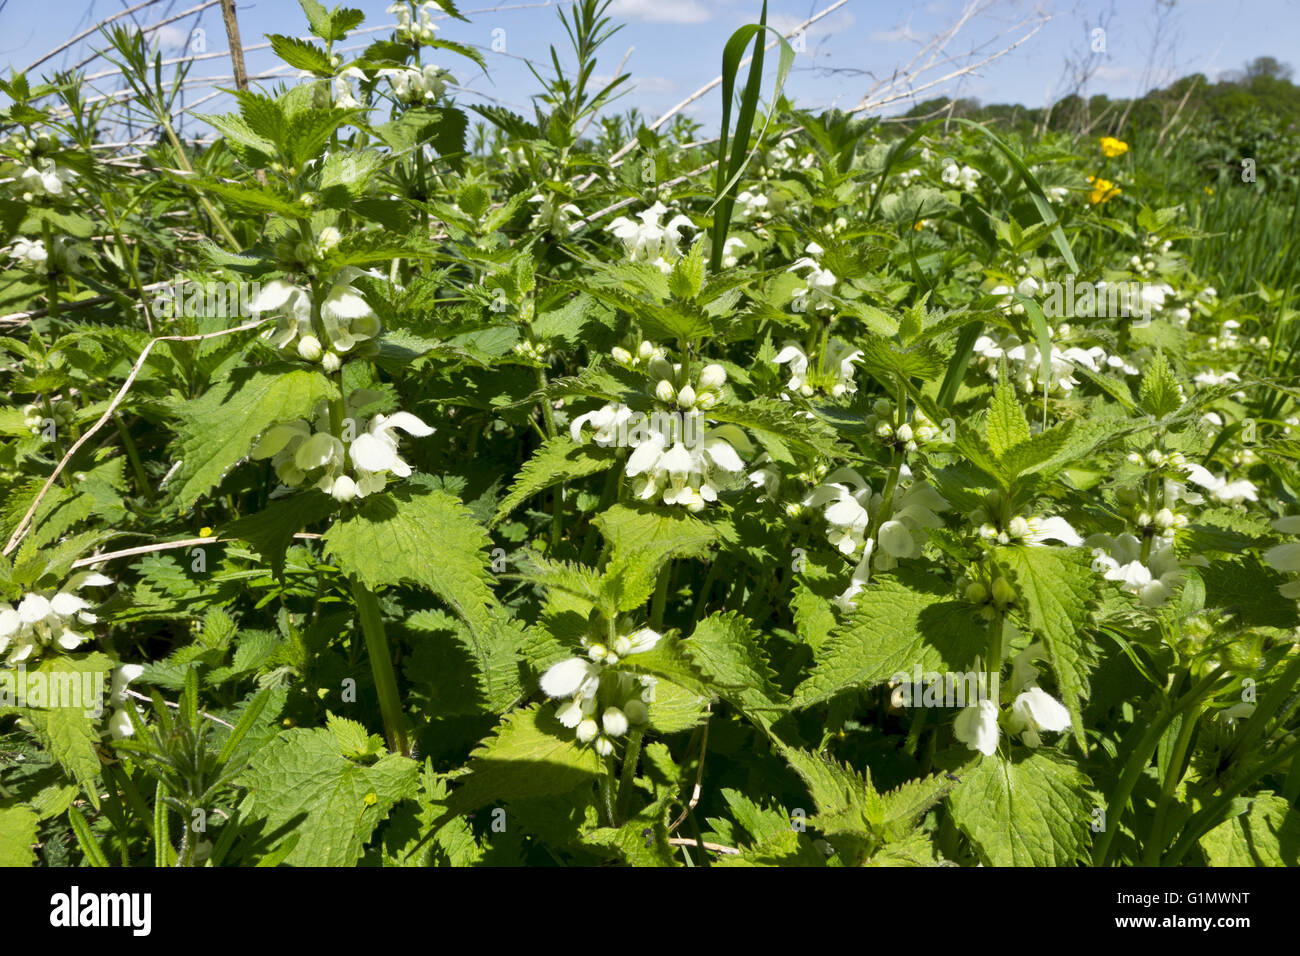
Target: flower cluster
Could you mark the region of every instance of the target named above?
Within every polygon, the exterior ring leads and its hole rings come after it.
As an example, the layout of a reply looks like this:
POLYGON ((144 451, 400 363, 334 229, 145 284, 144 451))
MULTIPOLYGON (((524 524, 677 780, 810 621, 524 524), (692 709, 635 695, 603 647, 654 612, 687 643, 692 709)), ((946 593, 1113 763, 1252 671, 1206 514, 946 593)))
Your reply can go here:
POLYGON ((808 311, 830 310, 835 308, 835 302, 831 296, 838 281, 837 277, 828 269, 822 268, 815 258, 825 251, 818 243, 809 243, 805 250, 807 255, 796 260, 787 271, 792 272, 806 271, 806 286, 795 290, 792 295, 792 308, 795 312, 802 313, 808 311))
POLYGON ((586 657, 570 657, 553 665, 541 676, 540 687, 547 696, 564 702, 557 707, 556 717, 563 726, 574 730, 578 743, 589 744, 602 756, 609 756, 614 750, 614 740, 626 734, 631 727, 645 725, 649 719, 648 704, 653 703, 657 681, 652 677, 631 674, 614 668, 622 658, 652 650, 661 638, 660 634, 646 626, 617 637, 608 644, 594 642, 584 637, 583 646, 587 653, 586 657))
MULTIPOLYGON (((864 353, 838 340, 829 340, 822 361, 811 367, 810 358, 798 344, 788 343, 772 360, 776 365, 789 365, 790 377, 785 388, 805 397, 811 397, 820 392, 837 398, 858 391, 854 379, 855 363, 864 353)), ((782 394, 783 399, 789 400, 789 394, 782 394)))
MULTIPOLYGON (((286 349, 296 341, 296 354, 308 361, 320 361, 325 371, 336 371, 341 364, 343 355, 361 343, 376 337, 382 329, 379 318, 353 283, 364 272, 354 267, 346 267, 337 272, 326 286, 319 310, 323 342, 313 323, 311 291, 282 278, 265 283, 248 304, 252 313, 277 312, 280 321, 264 336, 278 348, 286 349)), ((330 237, 322 233, 322 241, 328 242, 330 237)))
POLYGON ((694 225, 688 217, 680 214, 670 219, 666 225, 661 225, 660 221, 669 210, 657 200, 652 206, 637 215, 640 222, 621 216, 614 219, 606 229, 621 242, 629 259, 634 262, 644 262, 653 265, 665 274, 670 273, 675 262, 680 256, 681 229, 686 228, 695 229, 694 225))
POLYGON ((33 591, 24 594, 16 608, 0 601, 0 652, 8 666, 35 660, 49 649, 74 650, 86 640, 86 635, 74 629, 81 623, 94 623, 98 618, 89 610, 91 603, 72 592, 88 586, 95 587, 110 585, 113 581, 99 572, 82 572, 72 576, 61 589, 52 594, 33 591))
POLYGON ((387 13, 397 18, 396 32, 399 38, 412 42, 428 43, 434 40, 438 28, 433 21, 434 13, 444 13, 442 5, 434 0, 426 0, 417 4, 414 0, 398 0, 385 9, 387 13))
POLYGON ((389 475, 404 478, 413 473, 410 467, 398 454, 397 429, 416 437, 430 436, 434 430, 414 415, 400 411, 391 415, 375 414, 360 434, 349 435, 359 410, 381 398, 378 393, 360 389, 352 392, 345 403, 344 436, 334 434, 328 402, 323 401, 317 404, 314 424, 301 420, 271 426, 255 443, 250 456, 255 459, 269 459, 282 487, 275 493, 284 495, 290 489, 308 482, 342 503, 384 490, 389 475))
POLYGON ((972 167, 949 162, 941 172, 941 179, 945 184, 958 186, 962 191, 971 192, 976 189, 980 178, 980 173, 972 167))
POLYGON ((1015 657, 1009 689, 1011 698, 1010 708, 1004 713, 995 700, 983 699, 967 706, 958 715, 954 724, 954 736, 969 748, 990 757, 997 751, 1002 726, 1010 735, 1018 736, 1026 746, 1033 748, 1041 746, 1043 733, 1058 733, 1071 729, 1070 713, 1059 701, 1037 686, 1038 669, 1031 663, 1044 655, 1043 645, 1035 642, 1015 657))

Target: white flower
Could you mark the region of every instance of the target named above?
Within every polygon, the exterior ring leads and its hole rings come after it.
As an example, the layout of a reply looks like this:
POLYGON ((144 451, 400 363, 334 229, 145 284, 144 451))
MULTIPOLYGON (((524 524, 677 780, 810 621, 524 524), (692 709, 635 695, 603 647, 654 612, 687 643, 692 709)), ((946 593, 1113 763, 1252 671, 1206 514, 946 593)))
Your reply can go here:
POLYGON ((1059 541, 1068 546, 1080 546, 1084 541, 1064 518, 1057 516, 1025 518, 1018 516, 1011 519, 1007 529, 1009 538, 1031 546, 1045 546, 1045 542, 1051 540, 1059 541))
POLYGON ((387 79, 396 98, 408 104, 436 99, 445 92, 447 80, 447 72, 431 63, 420 67, 387 68, 379 70, 377 75, 387 79))
POLYGON ((767 196, 761 193, 755 193, 745 190, 736 196, 738 214, 737 219, 742 220, 760 216, 765 212, 769 202, 767 196))
POLYGON ((426 437, 434 433, 434 429, 413 414, 399 411, 391 415, 376 414, 370 421, 365 432, 357 436, 348 447, 348 455, 356 470, 355 495, 362 497, 382 490, 386 482, 385 474, 390 473, 398 477, 409 477, 412 468, 397 454, 398 439, 395 431, 399 429, 415 437, 426 437))
POLYGON ((836 305, 830 296, 838 281, 837 277, 828 269, 823 269, 812 256, 819 254, 823 251, 820 246, 810 243, 807 249, 811 255, 798 258, 787 271, 792 272, 807 270, 806 287, 794 291, 792 295, 792 306, 795 312, 803 312, 810 309, 817 310, 833 309, 836 305))
POLYGON ((582 211, 571 203, 560 203, 554 195, 545 195, 538 193, 529 198, 529 202, 538 203, 539 207, 530 223, 530 228, 539 229, 558 235, 566 235, 576 227, 573 219, 582 219, 582 211))
POLYGON ((968 166, 959 166, 951 161, 942 169, 941 178, 944 183, 950 185, 957 185, 964 191, 970 192, 976 188, 980 175, 978 171, 968 166))
POLYGON ((593 430, 592 437, 596 444, 606 447, 619 443, 620 437, 623 433, 628 431, 627 425, 636 415, 630 407, 620 404, 608 404, 597 410, 575 417, 570 424, 570 434, 573 441, 579 444, 583 442, 583 425, 590 424, 593 430))
MULTIPOLYGON (((1141 559, 1141 541, 1129 532, 1113 537, 1101 534, 1090 535, 1084 543, 1093 549, 1093 567, 1102 573, 1105 579, 1117 582, 1122 590, 1137 596, 1144 606, 1154 607, 1164 603, 1186 578, 1186 572, 1173 550, 1172 538, 1163 536, 1153 538, 1145 564, 1141 559)), ((1202 558, 1188 560, 1186 564, 1205 564, 1202 558)))
POLYGON ((724 244, 722 260, 722 264, 724 268, 734 268, 738 263, 739 257, 745 253, 747 249, 744 241, 734 236, 729 236, 724 244))
POLYGON ((47 263, 49 256, 43 240, 39 239, 30 240, 22 236, 16 236, 10 254, 14 258, 27 267, 43 269, 47 263))
POLYGON ((1230 482, 1225 478, 1215 476, 1204 467, 1194 463, 1188 463, 1183 466, 1191 483, 1208 490, 1212 499, 1227 503, 1235 503, 1258 500, 1257 490, 1253 483, 1244 479, 1230 482))
POLYGON ((717 501, 719 491, 741 487, 744 479, 744 464, 736 450, 737 445, 748 452, 751 446, 743 431, 734 425, 723 425, 709 430, 689 445, 681 441, 671 441, 662 431, 652 431, 646 441, 639 443, 625 465, 625 476, 638 479, 634 488, 636 496, 646 501, 660 496, 664 504, 680 505, 699 512, 709 503, 717 501))
POLYGON ((386 12, 395 16, 398 20, 396 31, 399 37, 424 43, 433 41, 438 28, 433 21, 433 14, 444 12, 440 4, 433 0, 425 0, 416 9, 416 18, 412 17, 412 4, 407 2, 395 2, 386 8, 386 12))
POLYGON ((361 70, 355 67, 348 67, 333 77, 332 82, 332 95, 334 107, 341 109, 361 109, 361 104, 353 94, 351 79, 364 79, 365 75, 361 70))
POLYGON ((969 748, 988 756, 996 752, 999 738, 998 715, 998 706, 992 700, 982 700, 965 708, 958 715, 954 724, 954 736, 969 748))
POLYGON ((660 225, 660 219, 669 211, 661 202, 655 202, 650 208, 638 214, 640 224, 621 216, 612 221, 606 229, 620 240, 629 259, 634 262, 646 262, 654 265, 666 274, 672 271, 673 262, 680 256, 681 229, 685 227, 695 228, 690 219, 684 215, 677 215, 665 225, 660 225))
POLYGON ((551 698, 564 698, 576 695, 593 698, 599 686, 599 667, 585 658, 573 657, 554 664, 543 675, 540 681, 541 690, 551 698))
POLYGON ((826 534, 829 543, 846 556, 853 556, 864 543, 865 532, 870 522, 870 509, 879 504, 880 496, 874 495, 869 485, 854 469, 840 468, 828 475, 824 483, 815 489, 802 503, 807 507, 824 507, 823 516, 828 526, 826 534))
POLYGON ((111 736, 118 739, 134 735, 134 727, 126 708, 133 706, 128 700, 126 690, 128 684, 143 674, 144 666, 136 664, 124 664, 116 668, 113 675, 109 696, 109 703, 115 708, 108 721, 108 729, 111 736))
POLYGON ((52 159, 46 158, 38 161, 37 165, 27 167, 18 177, 23 189, 36 195, 62 196, 64 185, 71 182, 76 176, 72 171, 57 166, 52 159))
MULTIPOLYGON (((251 313, 277 312, 281 317, 275 328, 264 334, 277 348, 285 349, 298 337, 311 340, 306 347, 306 354, 315 354, 318 349, 327 348, 335 357, 352 349, 359 343, 371 339, 381 331, 381 322, 353 282, 365 273, 354 267, 344 267, 332 277, 320 305, 321 322, 326 339, 323 343, 316 337, 312 322, 312 304, 309 291, 283 279, 275 279, 263 285, 249 303, 251 313)), ((300 343, 296 351, 303 356, 304 347, 300 343)), ((328 237, 322 232, 322 241, 328 237)))
POLYGON ((1058 701, 1040 688, 1034 686, 1019 694, 1012 703, 1008 726, 1009 732, 1019 734, 1026 745, 1034 749, 1041 745, 1040 732, 1060 732, 1070 729, 1071 723, 1068 710, 1058 701))
POLYGON ((21 598, 16 609, 0 601, 0 653, 9 665, 35 659, 46 649, 74 650, 86 640, 86 636, 73 628, 80 623, 94 623, 98 619, 89 609, 92 604, 72 592, 84 587, 110 585, 112 580, 97 572, 81 572, 66 580, 63 589, 54 593, 28 592, 21 598))
POLYGON ((834 397, 855 393, 857 389, 854 363, 862 357, 863 352, 836 340, 831 340, 827 345, 827 354, 822 367, 809 371, 810 359, 796 344, 787 344, 773 359, 774 364, 788 364, 791 375, 786 387, 806 397, 810 397, 820 390, 834 397))

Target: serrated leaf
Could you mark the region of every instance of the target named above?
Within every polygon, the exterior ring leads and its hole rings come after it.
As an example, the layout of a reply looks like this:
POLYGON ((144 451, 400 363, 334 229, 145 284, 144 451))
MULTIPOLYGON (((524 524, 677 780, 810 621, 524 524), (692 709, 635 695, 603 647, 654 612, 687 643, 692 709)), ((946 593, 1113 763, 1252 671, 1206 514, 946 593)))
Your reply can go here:
POLYGON ((994 389, 994 394, 985 423, 985 437, 989 447, 999 460, 1004 459, 1012 448, 1030 439, 1030 426, 1016 396, 1014 384, 1001 378, 994 389))
POLYGON ((492 521, 495 526, 524 501, 544 490, 562 482, 584 477, 607 470, 616 458, 617 452, 614 448, 603 448, 594 444, 576 444, 567 437, 559 436, 545 441, 542 446, 522 467, 509 493, 501 502, 492 521))
POLYGON ((279 58, 294 68, 307 71, 321 77, 329 77, 333 75, 334 69, 329 56, 324 50, 312 43, 287 36, 276 34, 268 34, 272 49, 279 58))
POLYGON ((236 373, 198 398, 178 405, 178 427, 179 457, 183 463, 171 486, 176 502, 186 508, 220 482, 227 471, 249 453, 256 438, 271 425, 298 419, 310 419, 317 401, 336 395, 337 386, 319 372, 284 366, 267 366, 244 373, 236 373))
POLYGON ((602 592, 619 611, 634 610, 644 604, 653 591, 660 568, 671 558, 703 556, 718 538, 718 532, 710 525, 690 515, 644 508, 637 509, 617 504, 600 515, 594 522, 610 545, 612 555, 603 573, 602 592))
POLYGON ((419 764, 409 758, 389 754, 370 766, 355 763, 342 755, 336 735, 326 728, 287 730, 256 751, 242 779, 249 793, 249 812, 255 817, 265 818, 267 833, 289 826, 299 840, 283 862, 300 866, 353 866, 361 856, 374 830, 398 801, 415 797, 419 764))
POLYGON ((734 612, 718 612, 700 621, 688 639, 679 645, 691 663, 722 696, 740 707, 745 714, 765 728, 771 725, 783 696, 776 684, 767 657, 759 645, 758 634, 746 618, 734 612))
POLYGON ((285 555, 294 535, 331 514, 337 506, 331 497, 313 489, 306 492, 270 502, 263 511, 248 515, 221 529, 223 537, 237 538, 248 542, 268 563, 275 578, 281 578, 284 572, 285 555))
POLYGON ((828 640, 817 655, 814 671, 795 689, 790 705, 799 709, 824 701, 849 688, 864 688, 884 683, 899 673, 911 675, 918 666, 923 672, 936 671, 955 672, 968 670, 985 644, 986 623, 977 618, 971 605, 958 601, 943 582, 919 572, 902 572, 873 580, 857 597, 854 613, 828 640))
POLYGON ((948 799, 954 822, 969 836, 986 864, 998 866, 1072 866, 1086 855, 1091 806, 1086 791, 1089 779, 1070 761, 1046 751, 1021 752, 1009 760, 998 754, 982 758, 977 766, 963 777, 962 785, 953 791, 948 799))
POLYGON ((1153 360, 1148 363, 1140 385, 1138 403, 1142 410, 1158 418, 1162 418, 1178 410, 1183 404, 1183 397, 1180 385, 1163 352, 1159 351, 1153 360))
POLYGON ((1018 601, 1025 608, 1031 627, 1043 640, 1064 702, 1070 713, 1073 734, 1081 749, 1087 749, 1081 713, 1082 703, 1090 694, 1089 672, 1095 659, 1085 632, 1096 581, 1086 551, 1029 546, 998 548, 996 559, 1014 575, 1018 601))
POLYGON ((20 806, 0 808, 0 867, 27 867, 36 863, 36 855, 31 846, 37 842, 39 819, 37 814, 28 808, 20 806))
POLYGON ((1300 813, 1286 799, 1267 791, 1252 796, 1247 811, 1223 822, 1200 838, 1199 842, 1211 867, 1300 866, 1300 813))

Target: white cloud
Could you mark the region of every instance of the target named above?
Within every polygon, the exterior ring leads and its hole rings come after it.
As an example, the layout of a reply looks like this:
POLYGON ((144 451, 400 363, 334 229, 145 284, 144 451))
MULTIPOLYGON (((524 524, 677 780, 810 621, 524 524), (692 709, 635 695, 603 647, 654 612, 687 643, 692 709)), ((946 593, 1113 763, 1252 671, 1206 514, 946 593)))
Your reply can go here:
MULTIPOLYGON (((836 14, 821 20, 807 28, 806 38, 829 36, 845 32, 855 25, 856 19, 849 10, 841 10, 836 14)), ((781 14, 774 14, 769 17, 769 24, 783 34, 787 34, 802 23, 806 18, 781 14)))
POLYGON ((904 25, 891 30, 873 31, 870 36, 871 41, 877 43, 891 43, 916 42, 923 41, 926 37, 913 31, 909 25, 904 25))
MULTIPOLYGON (((639 76, 634 73, 631 78, 618 88, 620 91, 630 88, 639 93, 655 94, 660 93, 671 93, 678 89, 676 81, 668 77, 660 76, 639 76)), ((614 76, 610 74, 592 74, 590 83, 599 89, 613 80, 614 76)))
POLYGON ((711 18, 707 8, 697 0, 615 0, 607 12, 615 18, 652 22, 673 23, 701 23, 711 18))

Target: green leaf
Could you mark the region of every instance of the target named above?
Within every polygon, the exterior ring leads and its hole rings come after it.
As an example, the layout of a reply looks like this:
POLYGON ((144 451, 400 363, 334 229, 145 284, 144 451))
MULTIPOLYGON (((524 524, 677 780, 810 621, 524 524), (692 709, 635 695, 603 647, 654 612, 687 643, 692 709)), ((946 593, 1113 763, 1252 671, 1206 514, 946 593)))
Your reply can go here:
POLYGON ((468 765, 469 774, 459 781, 448 802, 448 815, 463 813, 488 804, 568 793, 593 782, 602 767, 602 761, 592 748, 577 745, 572 732, 555 720, 552 706, 532 706, 508 714, 492 735, 475 750, 468 765))
POLYGON ((973 841, 984 864, 998 866, 1071 866, 1086 857, 1091 806, 1087 794, 1088 778, 1069 760, 1046 751, 1018 752, 1011 760, 998 755, 983 757, 948 798, 954 822, 973 841))
POLYGON ((237 373, 227 380, 211 388, 200 398, 177 404, 179 457, 183 464, 170 486, 177 504, 184 509, 220 482, 228 470, 248 454, 256 438, 271 425, 298 419, 310 419, 317 401, 337 395, 337 387, 321 373, 304 369, 277 365, 259 368, 245 374, 237 373))
POLYGON ((971 605, 955 599, 950 587, 930 575, 903 571, 876 579, 857 596, 855 612, 820 649, 813 672, 794 691, 791 706, 801 708, 830 699, 846 689, 869 687, 886 682, 899 673, 911 675, 918 666, 923 671, 967 671, 986 642, 986 624, 977 618, 971 605))
POLYGON ((710 684, 764 728, 770 725, 774 716, 771 712, 779 708, 783 696, 776 684, 766 656, 759 644, 758 634, 746 618, 734 612, 720 612, 709 616, 698 623, 689 640, 681 642, 680 646, 691 663, 710 684))
POLYGON ((21 713, 30 724, 51 756, 85 791, 89 800, 97 809, 100 762, 96 747, 99 742, 98 725, 102 718, 86 711, 102 703, 105 696, 111 662, 104 654, 94 652, 80 657, 64 655, 48 658, 27 670, 30 694, 32 677, 36 674, 43 675, 47 696, 43 701, 28 697, 28 706, 21 708, 1 708, 0 712, 21 713), (90 708, 83 706, 83 696, 88 684, 92 698, 90 708), (57 693, 59 706, 52 706, 57 693))
POLYGON ((1081 749, 1087 750, 1081 712, 1082 703, 1090 694, 1089 672, 1094 661, 1086 630, 1097 576, 1091 569, 1087 553, 1081 549, 1070 550, 1057 548, 1024 546, 997 548, 996 559, 1014 576, 1018 602, 1026 611, 1029 622, 1035 633, 1042 637, 1065 704, 1070 713, 1073 734, 1081 749))
POLYGON ((283 577, 286 552, 295 535, 308 526, 322 520, 333 512, 337 506, 331 497, 313 489, 306 492, 273 501, 263 511, 248 515, 221 529, 222 536, 246 541, 268 562, 276 579, 283 577))
POLYGON ((998 381, 985 423, 985 437, 990 448, 999 460, 1004 459, 1012 448, 1030 439, 1030 426, 1016 396, 1014 385, 1003 375, 998 381))
POLYGON ((607 470, 617 456, 617 449, 603 448, 593 443, 577 445, 564 435, 546 440, 541 448, 524 464, 508 494, 501 502, 492 521, 492 525, 498 524, 525 500, 554 485, 607 470))
POLYGON ((691 515, 648 508, 636 509, 617 504, 595 519, 595 523, 611 547, 611 557, 603 574, 602 591, 619 612, 633 610, 643 605, 653 592, 660 568, 671 558, 702 557, 718 538, 718 531, 691 515))
POLYGON ((1211 867, 1300 866, 1300 813, 1284 798, 1267 791, 1251 797, 1247 811, 1225 821, 1201 837, 1199 842, 1211 867))
POLYGON ((31 846, 37 842, 39 818, 35 812, 22 806, 0 808, 0 867, 31 867, 36 861, 36 855, 31 846))
POLYGON ((354 513, 335 521, 323 538, 324 555, 334 557, 343 572, 357 576, 368 589, 401 584, 413 584, 433 592, 470 626, 481 648, 486 645, 497 602, 491 589, 485 550, 490 542, 486 532, 457 498, 443 491, 409 481, 391 492, 368 497, 354 513))
POLYGON ((297 69, 308 71, 320 77, 331 77, 334 73, 334 68, 326 51, 312 43, 287 36, 276 34, 268 34, 272 49, 277 56, 289 65, 297 69))
POLYGON ((1180 385, 1163 352, 1157 352, 1156 357, 1148 363, 1142 379, 1139 392, 1138 403, 1142 410, 1158 418, 1162 418, 1178 410, 1183 404, 1183 397, 1180 385))
POLYGON ((286 730, 256 752, 241 779, 248 791, 250 814, 267 820, 266 833, 290 826, 299 840, 283 862, 298 866, 353 866, 360 858, 374 830, 398 801, 416 796, 418 764, 409 758, 391 754, 366 767, 344 757, 335 734, 326 728, 286 730))

